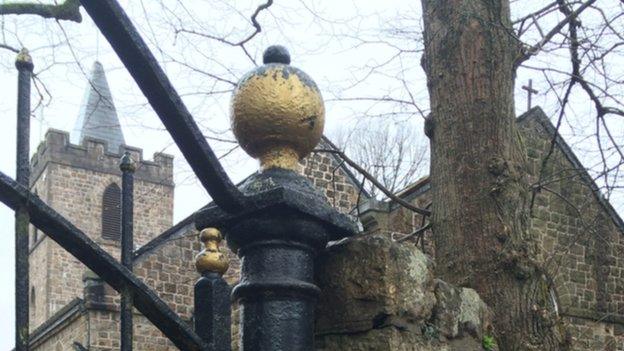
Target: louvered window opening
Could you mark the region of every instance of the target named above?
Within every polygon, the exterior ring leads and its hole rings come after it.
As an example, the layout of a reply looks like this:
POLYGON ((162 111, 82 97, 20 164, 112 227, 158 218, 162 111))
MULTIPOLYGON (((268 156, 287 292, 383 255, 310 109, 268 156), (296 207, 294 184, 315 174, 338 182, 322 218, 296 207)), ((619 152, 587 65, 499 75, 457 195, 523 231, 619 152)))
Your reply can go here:
POLYGON ((103 195, 102 208, 102 237, 106 239, 119 241, 121 236, 121 208, 120 204, 121 192, 119 187, 117 184, 113 183, 106 188, 103 195))

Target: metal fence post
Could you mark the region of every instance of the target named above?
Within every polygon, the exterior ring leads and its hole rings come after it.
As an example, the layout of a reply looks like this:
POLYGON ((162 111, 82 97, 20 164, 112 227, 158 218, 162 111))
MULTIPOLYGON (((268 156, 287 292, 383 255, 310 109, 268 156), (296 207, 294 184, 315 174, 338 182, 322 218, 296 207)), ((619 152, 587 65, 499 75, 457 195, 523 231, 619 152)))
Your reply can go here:
MULTIPOLYGON (((15 307, 15 347, 16 351, 25 351, 29 349, 29 264, 28 258, 29 242, 29 216, 26 210, 22 207, 15 212, 15 307)), ((31 111, 30 100, 32 71, 34 67, 30 55, 26 49, 22 49, 18 55, 15 63, 18 73, 17 137, 16 172, 16 180, 21 185, 28 188, 30 179, 29 147, 30 139, 30 115, 31 111)))
MULTIPOLYGON (((136 169, 135 163, 127 150, 121 158, 120 167, 122 173, 121 226, 121 259, 122 265, 132 271, 133 267, 133 203, 134 173, 136 169)), ((121 347, 121 351, 131 351, 133 347, 132 343, 133 337, 133 296, 131 290, 123 289, 121 296, 120 317, 121 347)))
POLYGON ((351 235, 355 232, 355 224, 330 206, 323 193, 298 172, 299 161, 313 150, 322 136, 325 110, 320 91, 312 79, 302 71, 289 65, 290 57, 285 48, 273 45, 264 52, 264 65, 245 75, 232 94, 231 123, 233 131, 242 148, 250 155, 260 160, 260 171, 248 178, 240 187, 244 194, 254 201, 254 205, 236 214, 228 214, 215 207, 202 209, 196 216, 196 225, 200 228, 215 226, 223 230, 229 246, 242 258, 241 281, 233 290, 232 297, 241 303, 241 336, 239 341, 243 351, 272 350, 314 351, 314 316, 316 301, 320 291, 314 282, 314 259, 317 253, 325 247, 328 241, 351 235))
POLYGON ((230 287, 222 277, 229 267, 228 259, 219 251, 219 244, 222 239, 221 233, 216 228, 206 228, 200 232, 199 237, 205 248, 196 256, 196 267, 201 276, 195 284, 194 291, 194 323, 195 331, 209 346, 212 351, 231 351, 231 318, 230 287))

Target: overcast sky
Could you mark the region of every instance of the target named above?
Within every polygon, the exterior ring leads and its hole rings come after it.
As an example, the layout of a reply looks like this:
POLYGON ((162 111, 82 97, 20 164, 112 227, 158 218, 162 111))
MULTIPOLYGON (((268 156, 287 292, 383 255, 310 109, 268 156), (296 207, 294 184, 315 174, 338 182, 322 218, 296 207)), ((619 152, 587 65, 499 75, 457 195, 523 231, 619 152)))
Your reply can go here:
MULTIPOLYGON (((369 116, 391 112, 395 118, 385 118, 399 128, 407 123, 419 132, 414 139, 426 143, 421 130, 422 118, 412 109, 381 103, 336 100, 367 97, 390 97, 407 98, 406 88, 422 110, 429 108, 425 78, 420 66, 420 47, 413 38, 420 36, 420 3, 406 0, 364 1, 320 1, 278 2, 259 17, 264 30, 248 44, 248 51, 259 63, 264 47, 278 43, 287 46, 291 52, 292 64, 306 71, 317 83, 323 92, 327 104, 326 131, 328 135, 355 124, 360 116, 369 116), (400 49, 413 51, 398 55, 400 49), (384 70, 374 69, 383 64, 384 70)), ((144 157, 150 159, 154 152, 161 151, 175 155, 175 221, 183 218, 209 201, 206 193, 196 182, 180 154, 126 71, 84 11, 81 24, 44 21, 38 18, 6 17, 1 21, 5 40, 15 45, 21 44, 31 49, 45 106, 39 106, 32 121, 31 150, 35 150, 48 128, 70 131, 77 117, 86 84, 86 75, 95 59, 101 61, 105 68, 127 144, 144 149, 144 157)), ((252 31, 247 19, 259 1, 184 1, 151 1, 121 1, 139 28, 202 128, 209 136, 231 139, 228 129, 228 103, 231 86, 227 81, 235 81, 254 65, 241 49, 194 35, 175 34, 175 28, 217 33, 233 41, 240 40, 252 31), (219 75, 224 81, 212 80, 208 75, 219 75)), ((5 287, 0 294, 0 351, 13 347, 14 283, 13 212, 0 205, 2 244, 0 248, 0 284, 5 287)), ((13 67, 14 54, 3 49, 0 54, 1 97, 0 112, 4 117, 0 133, 0 146, 4 152, 0 159, 0 172, 14 176, 16 71, 13 67)), ((579 94, 563 130, 571 144, 583 146, 583 130, 592 127, 591 104, 579 94)), ((231 177, 238 182, 255 169, 257 163, 238 150, 223 160, 231 177)), ((546 88, 542 75, 526 69, 518 71, 516 108, 518 115, 526 110, 525 92, 519 88, 530 78, 534 80, 534 87, 543 92, 546 88)), ((556 110, 557 100, 543 93, 534 98, 534 104, 540 104, 551 117, 556 110)), ((218 154, 227 153, 234 144, 210 141, 218 154)), ((536 65, 553 60, 553 56, 537 56, 536 65)), ((563 54, 551 64, 564 66, 568 63, 563 54)), ((529 4, 537 8, 539 1, 527 1, 521 11, 530 11, 529 4)), ((38 90, 33 88, 33 105, 39 101, 38 90)), ((586 162, 596 162, 595 156, 588 152, 586 162)))

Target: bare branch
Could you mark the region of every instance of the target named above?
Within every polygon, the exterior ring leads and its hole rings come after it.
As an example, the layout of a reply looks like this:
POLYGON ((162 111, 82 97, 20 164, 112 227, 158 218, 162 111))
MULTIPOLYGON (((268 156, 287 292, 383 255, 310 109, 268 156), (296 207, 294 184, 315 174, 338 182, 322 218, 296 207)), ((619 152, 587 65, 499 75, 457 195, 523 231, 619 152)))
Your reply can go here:
POLYGON ((398 242, 403 242, 413 237, 423 233, 427 230, 431 228, 431 224, 429 223, 411 233, 401 238, 396 240, 398 242))
POLYGON ((0 44, 0 48, 3 49, 5 49, 11 51, 15 53, 19 53, 20 51, 20 50, 16 48, 6 44, 0 44))
POLYGON ((251 17, 251 22, 255 29, 255 31, 250 35, 236 44, 241 46, 248 42, 249 41, 256 35, 262 31, 261 27, 257 20, 257 16, 258 16, 260 12, 268 8, 273 4, 273 0, 269 0, 264 4, 258 6, 256 10, 251 17))
POLYGON ((36 15, 45 18, 49 18, 59 20, 66 20, 80 23, 82 21, 82 17, 80 13, 80 4, 79 0, 66 0, 62 3, 57 5, 34 3, 12 2, 0 4, 0 15, 36 15))
POLYGON ((349 158, 341 151, 334 149, 316 149, 312 152, 324 152, 336 154, 347 164, 355 169, 367 179, 371 182, 388 197, 400 205, 408 209, 420 214, 428 216, 431 215, 431 211, 420 208, 402 199, 389 190, 374 177, 368 172, 355 162, 349 158))
POLYGON ((267 2, 263 4, 258 6, 253 14, 252 13, 251 20, 252 24, 255 29, 254 32, 245 38, 237 42, 232 41, 225 38, 226 37, 221 37, 184 28, 180 28, 175 30, 176 35, 180 33, 185 33, 190 34, 197 35, 223 43, 232 46, 239 46, 243 51, 248 58, 255 64, 256 64, 254 59, 245 46, 245 44, 255 37, 256 35, 262 31, 262 28, 257 20, 257 17, 261 11, 268 9, 273 3, 273 0, 267 0, 267 2))
POLYGON ((554 27, 543 37, 541 41, 525 50, 524 54, 516 61, 516 67, 521 63, 526 60, 532 56, 537 54, 545 45, 569 23, 574 20, 586 9, 592 5, 597 1, 595 0, 589 0, 574 11, 569 13, 564 20, 560 22, 554 27))

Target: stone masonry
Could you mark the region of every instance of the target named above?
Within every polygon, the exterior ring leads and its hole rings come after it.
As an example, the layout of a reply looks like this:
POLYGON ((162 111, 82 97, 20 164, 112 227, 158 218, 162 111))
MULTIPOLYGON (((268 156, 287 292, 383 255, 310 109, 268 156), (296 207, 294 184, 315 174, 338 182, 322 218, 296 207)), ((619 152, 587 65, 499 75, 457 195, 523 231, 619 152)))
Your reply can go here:
MULTIPOLYGON (((360 182, 332 153, 315 153, 302 161, 300 171, 325 193, 329 202, 342 212, 359 216, 365 231, 361 236, 331 244, 319 259, 317 280, 322 290, 317 317, 317 350, 481 350, 492 335, 487 308, 473 290, 455 287, 433 278, 435 251, 429 230, 421 236, 409 236, 424 223, 422 217, 390 201, 376 201, 358 187, 360 182), (395 241, 407 237, 405 244, 395 241)), ((537 238, 540 258, 548 273, 544 278, 552 283, 551 296, 560 318, 566 323, 573 350, 624 350, 624 223, 602 196, 567 145, 560 139, 555 139, 555 148, 542 179, 546 186, 537 188, 532 209, 532 234, 537 238)), ((69 219, 114 256, 118 256, 120 242, 101 238, 102 194, 111 183, 121 185, 118 164, 122 151, 128 150, 138 162, 135 185, 135 243, 138 250, 134 271, 149 286, 182 318, 191 323, 193 312, 193 285, 198 276, 194 268, 194 257, 200 249, 197 233, 191 225, 170 233, 165 231, 172 226, 173 202, 173 180, 172 157, 157 153, 152 161, 143 160, 142 150, 122 145, 118 153, 108 152, 106 141, 86 138, 80 145, 71 144, 65 132, 50 130, 32 160, 32 189, 46 202, 69 219)), ((119 295, 46 236, 32 228, 31 233, 31 320, 33 350, 117 350, 119 346, 119 295)), ((519 126, 526 146, 530 180, 534 185, 540 178, 538 171, 553 139, 553 126, 538 108, 519 118, 519 126)), ((137 312, 135 316, 135 350, 176 350, 165 337, 137 312)), ((399 193, 400 197, 421 207, 430 204, 429 182, 426 177, 399 193)), ((234 253, 227 251, 232 264, 225 277, 231 285, 239 280, 240 263, 234 253)), ((335 148, 328 139, 323 139, 320 148, 335 148)), ((233 345, 236 350, 238 327, 233 325, 233 345)), ((235 305, 232 320, 237 322, 237 310, 235 305)))
MULTIPOLYGON (((32 160, 32 188, 44 201, 70 220, 106 250, 115 256, 119 255, 119 241, 106 239, 101 236, 102 196, 105 188, 114 182, 120 186, 119 158, 121 154, 106 153, 106 141, 87 139, 80 145, 70 144, 68 133, 50 129, 32 160)), ((30 265, 31 283, 31 327, 33 331, 75 299, 81 297, 84 289, 83 278, 87 268, 44 234, 32 228, 31 233, 30 265)), ((141 149, 123 146, 120 151, 129 151, 138 164, 135 179, 135 238, 137 246, 145 243, 171 226, 173 213, 173 157, 163 154, 156 154, 153 161, 143 160, 141 149)))
POLYGON ((411 243, 398 243, 385 234, 364 234, 332 244, 321 256, 317 266, 317 280, 322 292, 318 307, 316 326, 317 330, 316 349, 320 351, 333 351, 348 350, 355 351, 382 350, 405 351, 481 351, 490 335, 491 325, 491 313, 474 290, 456 287, 434 278, 433 263, 429 257, 413 247, 411 243))
MULTIPOLYGON (((119 240, 115 240, 118 210, 115 198, 121 185, 119 160, 122 153, 128 150, 136 162, 134 204, 134 232, 136 251, 134 272, 164 300, 173 310, 190 323, 193 315, 193 285, 198 277, 194 267, 194 257, 200 251, 196 231, 191 223, 175 231, 166 230, 173 226, 173 161, 171 156, 155 153, 153 161, 144 160, 141 149, 127 147, 102 64, 96 62, 93 66, 82 107, 71 135, 63 131, 49 130, 32 159, 32 190, 45 202, 69 220, 115 257, 119 257, 119 240), (105 198, 104 194, 113 194, 105 198)), ((115 350, 119 348, 119 295, 47 236, 31 227, 30 269, 31 335, 34 350, 115 350)), ((352 213, 358 199, 367 197, 366 193, 358 190, 358 182, 333 154, 316 153, 301 162, 300 171, 325 192, 329 202, 344 213, 352 213)), ((141 315, 137 313, 134 322, 135 350, 173 350, 172 344, 141 315)), ((232 266, 225 278, 233 285, 239 278, 240 263, 234 253, 228 251, 232 266)), ((325 149, 336 147, 324 137, 320 146, 325 149)))
MULTIPOLYGON (((537 239, 540 261, 548 273, 545 277, 551 284, 551 303, 557 308, 559 316, 567 326, 568 336, 573 350, 624 350, 624 223, 609 203, 605 200, 589 175, 563 139, 556 137, 553 152, 542 176, 542 187, 537 187, 531 211, 531 234, 537 239)), ((360 207, 361 220, 367 232, 384 233, 396 238, 404 238, 422 225, 422 216, 413 213, 391 201, 378 201, 372 200, 360 207)), ((535 108, 518 118, 518 124, 527 152, 529 184, 539 184, 542 161, 549 151, 552 144, 555 128, 540 109, 535 108)), ((424 208, 431 201, 429 180, 424 178, 398 194, 405 200, 424 208)), ((411 240, 432 257, 436 254, 430 232, 426 231, 423 240, 416 236, 411 240)))

